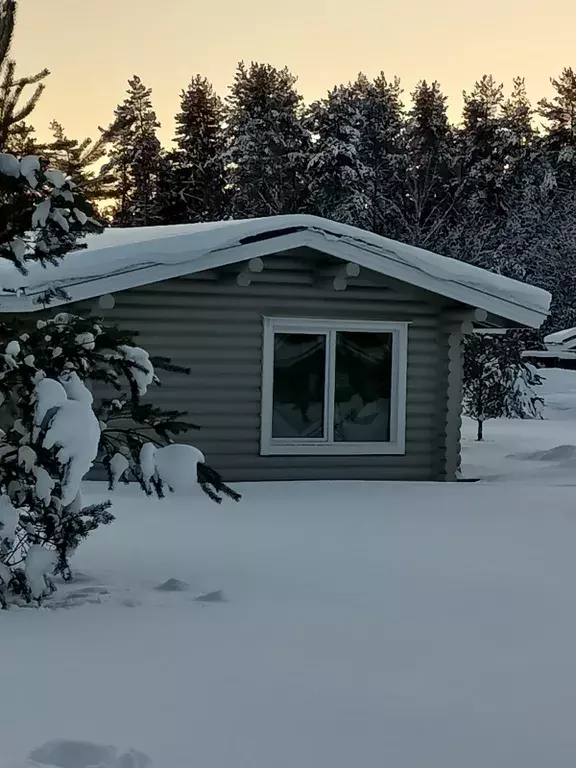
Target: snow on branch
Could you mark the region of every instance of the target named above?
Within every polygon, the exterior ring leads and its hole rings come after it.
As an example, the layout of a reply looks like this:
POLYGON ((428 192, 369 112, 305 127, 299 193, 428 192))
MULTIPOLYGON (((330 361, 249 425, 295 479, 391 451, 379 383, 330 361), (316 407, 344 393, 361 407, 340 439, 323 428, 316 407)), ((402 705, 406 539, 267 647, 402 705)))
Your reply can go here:
POLYGON ((77 194, 74 183, 60 171, 49 168, 46 161, 34 154, 19 158, 11 153, 0 153, 0 186, 3 198, 3 210, 0 219, 0 257, 10 261, 23 275, 27 274, 27 263, 56 264, 65 253, 80 248, 79 240, 87 233, 102 231, 102 225, 96 220, 92 207, 77 194))

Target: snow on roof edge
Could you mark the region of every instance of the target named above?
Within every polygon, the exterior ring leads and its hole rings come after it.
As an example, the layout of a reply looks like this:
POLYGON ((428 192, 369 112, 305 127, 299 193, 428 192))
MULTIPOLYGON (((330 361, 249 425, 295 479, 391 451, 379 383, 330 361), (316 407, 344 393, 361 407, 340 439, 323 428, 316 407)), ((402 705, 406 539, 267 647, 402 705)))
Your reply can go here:
POLYGON ((554 345, 565 345, 568 343, 576 341, 576 328, 572 327, 549 334, 544 338, 544 343, 554 345))
POLYGON ((20 288, 20 296, 0 291, 0 312, 35 311, 42 308, 33 301, 48 288, 58 285, 66 289, 71 299, 52 303, 61 304, 122 290, 249 259, 256 255, 269 255, 281 250, 306 245, 356 263, 369 269, 401 280, 525 325, 538 327, 547 316, 551 296, 545 291, 462 262, 379 236, 350 226, 311 216, 289 215, 267 218, 160 227, 125 229, 108 229, 101 235, 88 237, 88 249, 70 254, 55 268, 32 265, 27 279, 4 268, 0 273, 0 280, 11 289, 20 288))
POLYGON ((542 350, 526 350, 521 353, 522 358, 550 358, 565 359, 567 360, 572 359, 576 360, 576 350, 564 350, 560 347, 554 350, 550 349, 542 350))

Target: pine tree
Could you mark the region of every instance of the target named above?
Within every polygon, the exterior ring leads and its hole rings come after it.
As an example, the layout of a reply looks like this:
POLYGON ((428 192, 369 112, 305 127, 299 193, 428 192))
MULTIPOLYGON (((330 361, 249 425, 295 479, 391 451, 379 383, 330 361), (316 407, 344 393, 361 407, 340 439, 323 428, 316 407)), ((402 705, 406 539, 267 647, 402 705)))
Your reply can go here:
POLYGON ((576 286, 574 281, 576 222, 576 72, 571 68, 565 68, 557 79, 551 79, 556 94, 552 100, 544 99, 539 102, 539 114, 546 119, 546 128, 538 143, 538 147, 549 169, 545 179, 547 216, 545 220, 546 237, 538 257, 544 276, 543 287, 550 286, 553 292, 553 300, 549 326, 554 327, 571 327, 576 321, 576 286), (549 254, 547 260, 543 253, 549 254))
POLYGON ((3 150, 17 156, 21 156, 41 153, 44 147, 36 138, 35 128, 24 121, 23 121, 12 126, 3 150))
POLYGON ((157 182, 157 206, 159 223, 163 225, 187 223, 187 205, 183 195, 183 187, 178 152, 174 150, 162 152, 159 160, 157 182))
POLYGON ((558 79, 550 79, 556 93, 552 100, 542 99, 539 103, 539 114, 547 121, 547 129, 541 143, 543 149, 547 154, 554 171, 555 184, 562 190, 572 191, 576 186, 576 72, 571 68, 565 68, 558 79))
POLYGON ((223 493, 238 501, 239 495, 223 484, 218 474, 205 465, 203 455, 190 445, 174 444, 174 436, 195 426, 182 419, 186 414, 162 410, 142 401, 150 384, 159 383, 154 368, 179 369, 166 360, 151 360, 146 352, 134 344, 132 333, 105 327, 94 317, 80 317, 63 312, 34 323, 18 320, 4 324, 0 363, 0 421, 5 427, 0 436, 0 603, 5 609, 12 598, 39 602, 55 588, 51 578, 54 572, 71 579, 69 559, 81 541, 99 526, 113 522, 109 501, 84 508, 79 485, 100 453, 107 467, 111 488, 133 475, 147 495, 164 496, 165 490, 189 490, 197 481, 210 498, 220 503, 223 493), (116 395, 95 405, 88 385, 107 385, 116 395))
POLYGON ((503 334, 473 333, 464 337, 463 394, 464 412, 477 422, 477 441, 483 440, 483 426, 485 421, 499 417, 518 418, 539 418, 543 399, 536 394, 536 389, 542 381, 534 369, 523 360, 521 352, 534 342, 533 332, 520 330, 503 334))
POLYGON ((497 171, 500 176, 500 197, 504 214, 495 220, 495 232, 497 240, 490 266, 496 271, 514 278, 533 280, 527 260, 527 253, 532 243, 539 242, 542 234, 542 223, 539 213, 544 202, 543 187, 545 168, 542 162, 543 158, 537 147, 537 136, 533 124, 534 111, 527 95, 523 78, 515 78, 511 96, 502 103, 499 129, 497 134, 501 166, 497 171))
POLYGON ((576 142, 576 72, 571 68, 564 68, 558 79, 551 78, 551 82, 555 90, 556 94, 552 100, 542 99, 539 104, 539 113, 549 122, 549 135, 561 146, 574 146, 576 142))
POLYGON ((179 223, 223 220, 227 213, 225 160, 224 105, 206 78, 196 75, 181 95, 180 111, 176 114, 176 150, 166 156, 161 170, 159 196, 162 206, 162 222, 167 223, 179 223))
POLYGON ((504 169, 502 187, 507 213, 506 218, 497 231, 492 267, 503 274, 537 285, 550 291, 553 297, 551 312, 545 328, 570 327, 576 319, 576 277, 576 248, 574 239, 576 235, 575 192, 576 168, 570 145, 570 130, 566 129, 570 112, 570 74, 566 72, 562 84, 556 83, 562 92, 557 102, 540 101, 540 113, 550 116, 549 130, 540 135, 534 126, 534 113, 521 78, 516 79, 511 97, 503 104, 501 139, 504 149, 503 155, 504 169))
POLYGON ((126 99, 115 111, 115 119, 108 130, 112 138, 110 156, 110 161, 104 168, 104 173, 113 173, 116 179, 114 194, 117 202, 113 215, 113 225, 123 227, 146 226, 159 223, 160 218, 157 188, 161 162, 161 146, 156 134, 159 124, 151 102, 151 90, 146 88, 138 76, 134 76, 130 81, 126 99))
POLYGON ((36 105, 45 88, 43 81, 49 73, 46 68, 34 76, 16 77, 16 65, 9 55, 14 32, 17 5, 16 0, 0 0, 0 147, 4 148, 8 146, 12 131, 17 129, 30 114, 36 105), (36 86, 24 105, 19 104, 21 97, 29 86, 36 86))
POLYGON ((100 137, 96 141, 87 138, 80 142, 67 136, 63 126, 55 119, 50 125, 54 140, 45 149, 44 154, 49 160, 51 166, 61 171, 74 183, 82 195, 93 204, 111 197, 115 180, 114 174, 101 169, 95 171, 95 166, 106 157, 108 146, 112 138, 111 132, 100 129, 100 137))
POLYGON ((504 383, 501 376, 501 371, 492 349, 492 338, 484 334, 472 334, 465 337, 464 350, 463 383, 463 400, 464 412, 477 422, 477 440, 482 441, 484 436, 483 427, 486 420, 501 417, 504 412, 504 383))
POLYGON ((508 151, 513 157, 507 157, 508 161, 515 159, 516 154, 523 156, 522 149, 531 146, 536 134, 533 122, 534 111, 526 90, 524 78, 518 77, 514 79, 512 92, 509 98, 502 104, 502 118, 503 131, 507 140, 508 151))
POLYGON ((561 146, 567 135, 560 128, 560 135, 549 133, 540 136, 534 126, 534 111, 527 96, 523 80, 516 78, 511 96, 502 105, 492 151, 494 176, 499 174, 498 191, 501 208, 497 216, 489 204, 483 209, 473 196, 476 207, 472 216, 466 207, 454 231, 467 232, 460 244, 461 252, 482 254, 475 262, 506 275, 544 288, 553 294, 553 302, 546 328, 570 327, 576 319, 576 277, 576 247, 574 243, 576 234, 576 198, 571 181, 570 147, 561 146))
POLYGON ((317 101, 310 106, 306 118, 306 126, 314 137, 306 170, 309 187, 308 210, 315 215, 351 225, 369 228, 372 222, 367 184, 369 169, 364 163, 361 156, 361 140, 365 127, 365 116, 362 109, 359 96, 353 85, 335 87, 324 99, 317 101))
MULTIPOLYGON (((112 485, 132 472, 146 493, 160 496, 183 481, 197 480, 204 491, 216 502, 225 494, 237 500, 239 495, 224 485, 218 474, 204 464, 204 456, 191 446, 172 444, 173 436, 190 427, 179 413, 164 411, 141 401, 149 385, 158 382, 154 369, 180 370, 165 359, 151 360, 146 352, 135 345, 130 333, 106 327, 94 317, 85 318, 62 313, 35 321, 31 315, 4 320, 0 330, 0 605, 6 608, 11 600, 40 601, 54 588, 52 574, 56 571, 70 578, 69 557, 78 545, 94 528, 112 521, 108 502, 84 507, 79 490, 82 479, 99 453, 106 463, 112 485), (103 384, 116 391, 116 396, 95 406, 87 383, 103 384)), ((37 155, 14 156, 0 143, 0 257, 11 262, 24 274, 29 262, 54 262, 79 246, 77 241, 91 231, 101 231, 101 227, 89 217, 90 207, 60 170, 52 170, 37 155)), ((14 15, 0 5, 0 41, 10 41, 14 15)), ((0 113, 16 115, 23 113, 15 105, 7 109, 0 94, 0 113)), ((54 296, 67 298, 58 288, 42 298, 46 304, 54 296)), ((10 48, 6 44, 1 54, 5 61, 10 48)))
POLYGON ((65 253, 78 247, 78 239, 88 231, 97 231, 99 227, 92 217, 93 209, 74 190, 61 172, 49 168, 47 162, 36 155, 17 156, 7 151, 6 145, 19 129, 25 127, 24 119, 28 117, 42 92, 43 85, 37 83, 48 73, 44 72, 31 78, 16 78, 16 64, 9 56, 15 21, 16 3, 11 0, 3 0, 0 5, 0 75, 2 82, 0 89, 0 257, 9 260, 25 275, 28 261, 54 262, 65 253), (29 85, 36 86, 22 108, 18 102, 29 85))
POLYGON ((538 333, 528 329, 513 329, 505 333, 497 334, 495 338, 494 353, 499 362, 506 385, 503 413, 504 417, 526 419, 541 418, 541 411, 544 401, 537 393, 537 389, 542 383, 542 379, 534 368, 523 359, 522 354, 526 349, 534 347, 538 342, 538 333))
POLYGON ((506 212, 502 194, 504 159, 501 112, 504 99, 503 86, 496 83, 493 77, 484 75, 470 93, 464 93, 463 125, 459 135, 462 171, 467 185, 467 205, 474 212, 481 213, 489 218, 502 215, 506 212))
POLYGON ((367 229, 376 233, 397 239, 402 235, 402 229, 399 215, 402 209, 403 195, 400 176, 403 163, 402 135, 404 124, 403 106, 401 99, 402 92, 399 79, 395 78, 389 83, 383 72, 374 81, 370 81, 361 73, 352 87, 357 97, 363 125, 360 136, 359 149, 359 159, 366 170, 364 181, 366 186, 367 206, 367 229))
POLYGON ((134 141, 133 146, 134 151, 132 165, 132 172, 134 187, 132 202, 132 213, 134 226, 147 226, 158 222, 157 180, 161 151, 161 147, 155 131, 160 125, 151 104, 151 90, 146 88, 136 79, 129 84, 134 91, 133 104, 136 116, 134 141))
POLYGON ((420 81, 412 94, 412 105, 408 115, 404 133, 405 154, 404 158, 402 206, 403 233, 401 239, 421 247, 442 252, 453 220, 453 212, 463 190, 456 173, 456 161, 453 132, 448 120, 446 100, 437 81, 429 84, 425 81, 420 81))
MULTIPOLYGON (((40 77, 16 79, 14 63, 9 56, 15 21, 16 3, 4 0, 0 5, 0 65, 3 81, 0 93, 0 257, 9 261, 25 275, 28 262, 54 263, 67 252, 77 247, 78 239, 88 231, 98 231, 98 225, 89 218, 90 209, 77 195, 61 172, 49 169, 46 162, 35 155, 18 156, 6 151, 11 135, 31 112, 41 93, 41 86, 37 87, 22 109, 17 102, 27 86, 37 84, 40 77)), ((32 377, 37 375, 34 352, 19 360, 21 345, 13 336, 10 321, 1 323, 0 334, 3 340, 3 353, 0 357, 0 406, 3 429, 0 433, 0 596, 0 604, 6 604, 8 590, 24 593, 29 599, 38 584, 34 577, 39 576, 42 581, 51 561, 55 563, 53 555, 43 548, 40 540, 29 541, 25 568, 13 568, 12 554, 31 533, 36 523, 36 515, 43 515, 43 502, 36 493, 36 499, 29 498, 31 479, 24 485, 19 482, 21 466, 26 471, 30 464, 22 457, 31 455, 22 420, 15 419, 23 409, 33 409, 32 401, 24 402, 25 393, 17 386, 14 370, 21 370, 31 385, 32 377), (28 517, 25 523, 20 516, 23 509, 28 517)), ((48 469, 43 466, 44 474, 38 470, 34 476, 45 496, 50 480, 48 469)), ((94 519, 104 511, 95 509, 85 512, 94 519)))
POLYGON ((133 154, 133 129, 136 118, 125 102, 115 109, 115 118, 110 127, 114 126, 114 140, 108 154, 109 158, 103 169, 105 173, 110 174, 115 178, 111 196, 116 200, 112 207, 108 209, 107 213, 113 225, 121 227, 134 226, 132 203, 134 193, 132 172, 133 154))
POLYGON ((389 83, 382 73, 372 82, 361 73, 354 83, 338 86, 328 93, 327 97, 312 104, 308 112, 307 125, 314 138, 307 170, 310 181, 310 209, 313 213, 391 237, 399 236, 399 209, 402 193, 400 183, 402 118, 401 91, 398 79, 389 83))
POLYGON ((279 70, 270 65, 253 63, 248 67, 240 62, 228 97, 226 114, 228 147, 227 160, 230 164, 229 181, 231 196, 231 211, 233 218, 241 218, 298 213, 304 209, 306 200, 305 166, 310 139, 302 120, 302 99, 295 89, 296 78, 286 68, 279 70))
POLYGON ((508 418, 531 419, 542 419, 542 409, 545 403, 544 399, 538 393, 537 387, 541 385, 543 380, 534 367, 525 363, 520 367, 511 392, 506 403, 506 415, 508 418))
POLYGON ((556 189, 537 189, 537 195, 533 203, 524 210, 522 220, 518 222, 513 233, 507 233, 507 243, 511 243, 512 235, 516 235, 522 244, 516 248, 523 253, 522 265, 525 269, 517 276, 552 293, 552 302, 549 317, 544 327, 543 332, 576 326, 576 193, 567 190, 556 189))
POLYGON ((537 183, 537 168, 540 162, 537 152, 536 142, 537 136, 533 123, 534 111, 526 91, 524 79, 519 77, 514 79, 513 89, 511 95, 502 105, 502 112, 500 136, 503 146, 503 183, 505 204, 508 212, 513 211, 523 196, 526 187, 537 183))
POLYGON ((453 196, 452 222, 443 247, 443 253, 484 268, 497 270, 499 262, 498 252, 502 245, 502 231, 508 215, 508 203, 505 192, 506 143, 503 132, 502 109, 504 99, 503 88, 495 82, 492 76, 483 76, 470 93, 464 93, 463 125, 455 132, 455 165, 457 194, 453 196))

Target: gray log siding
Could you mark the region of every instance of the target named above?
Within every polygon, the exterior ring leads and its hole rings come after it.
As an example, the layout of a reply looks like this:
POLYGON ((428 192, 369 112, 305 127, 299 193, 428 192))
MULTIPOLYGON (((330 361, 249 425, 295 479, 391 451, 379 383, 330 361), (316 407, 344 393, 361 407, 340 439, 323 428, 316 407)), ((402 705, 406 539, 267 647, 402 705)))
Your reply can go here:
POLYGON ((446 430, 448 406, 449 340, 442 314, 444 308, 438 298, 389 281, 365 271, 343 291, 335 291, 330 280, 337 266, 309 259, 274 256, 265 259, 265 268, 248 287, 236 286, 237 268, 171 280, 117 293, 115 309, 104 312, 105 320, 139 332, 139 343, 154 356, 165 356, 192 369, 190 377, 162 372, 163 387, 150 389, 150 396, 157 405, 189 411, 190 419, 202 427, 184 438, 202 450, 210 464, 229 481, 340 479, 377 480, 422 480, 453 479, 454 453, 458 451, 459 433, 446 430), (316 317, 409 322, 406 437, 406 453, 402 456, 371 455, 353 456, 260 456, 260 408, 262 361, 263 316, 316 317))

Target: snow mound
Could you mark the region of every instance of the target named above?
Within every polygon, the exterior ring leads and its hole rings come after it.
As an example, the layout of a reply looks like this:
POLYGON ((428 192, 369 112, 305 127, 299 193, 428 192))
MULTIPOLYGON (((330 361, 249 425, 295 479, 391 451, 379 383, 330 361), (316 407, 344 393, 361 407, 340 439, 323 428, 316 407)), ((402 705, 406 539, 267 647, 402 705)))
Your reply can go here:
POLYGON ((525 457, 532 460, 556 462, 562 463, 567 462, 574 462, 576 459, 576 445, 566 444, 568 445, 560 445, 547 449, 535 451, 528 454, 525 457))
POLYGON ((154 587, 154 589, 158 591, 169 592, 180 592, 189 590, 190 586, 189 584, 185 582, 175 578, 171 578, 166 581, 154 587))
POLYGON ((48 766, 52 768, 150 768, 153 764, 148 756, 132 749, 120 754, 115 747, 102 745, 84 741, 54 740, 31 752, 29 759, 33 766, 48 766))
POLYGON ((199 596, 195 598, 195 601, 205 603, 223 602, 227 602, 227 598, 221 590, 210 592, 199 596))
POLYGON ((193 492, 198 487, 197 476, 197 464, 205 462, 205 457, 196 447, 184 444, 172 444, 158 448, 151 443, 145 443, 142 447, 140 454, 140 463, 143 479, 146 487, 150 489, 151 480, 155 479, 168 487, 172 492, 186 494, 193 492))
POLYGON ((109 765, 116 760, 117 752, 115 748, 107 746, 101 746, 88 742, 54 740, 35 750, 29 755, 30 759, 41 765, 54 766, 61 768, 90 768, 97 766, 109 765))

